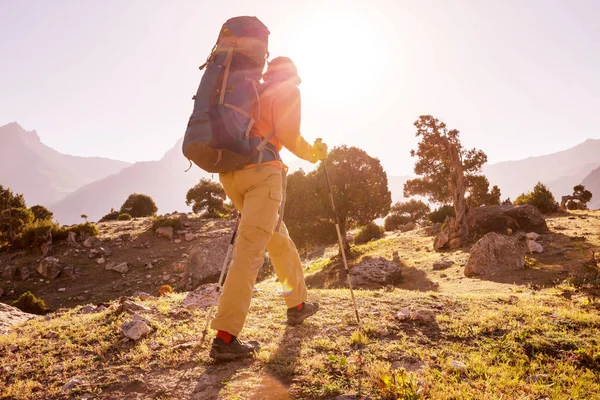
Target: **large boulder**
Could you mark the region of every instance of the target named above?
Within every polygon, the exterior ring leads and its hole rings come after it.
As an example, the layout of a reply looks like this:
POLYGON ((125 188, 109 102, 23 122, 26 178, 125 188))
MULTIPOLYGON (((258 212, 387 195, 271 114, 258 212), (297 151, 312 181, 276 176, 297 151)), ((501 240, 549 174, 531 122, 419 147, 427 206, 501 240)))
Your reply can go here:
POLYGON ((379 257, 379 258, 366 260, 355 266, 350 271, 350 277, 353 287, 369 289, 378 289, 383 287, 401 282, 402 277, 400 265, 392 261, 379 257))
POLYGON ((63 268, 63 267, 58 259, 53 257, 47 257, 42 259, 39 264, 37 268, 37 272, 44 277, 50 279, 55 279, 59 275, 63 268))
POLYGON ((191 285, 196 288, 199 284, 217 282, 225 259, 229 242, 227 237, 222 236, 220 237, 211 239, 195 246, 191 249, 188 260, 186 275, 191 281, 191 285))
POLYGON ((516 206, 510 205, 503 205, 499 206, 490 206, 478 207, 470 209, 467 215, 467 222, 470 234, 477 236, 484 235, 489 232, 495 232, 505 234, 508 232, 519 232, 517 231, 530 232, 545 233, 549 231, 543 215, 535 206, 527 205, 520 205, 516 206))
POLYGON ((490 276, 507 271, 518 270, 524 268, 524 257, 527 251, 525 240, 525 235, 519 234, 512 236, 507 236, 492 232, 485 234, 485 235, 471 247, 470 256, 464 271, 465 276, 490 276))
POLYGON ((35 317, 35 315, 22 312, 22 311, 16 308, 0 302, 0 334, 6 334, 11 326, 28 320, 35 317))

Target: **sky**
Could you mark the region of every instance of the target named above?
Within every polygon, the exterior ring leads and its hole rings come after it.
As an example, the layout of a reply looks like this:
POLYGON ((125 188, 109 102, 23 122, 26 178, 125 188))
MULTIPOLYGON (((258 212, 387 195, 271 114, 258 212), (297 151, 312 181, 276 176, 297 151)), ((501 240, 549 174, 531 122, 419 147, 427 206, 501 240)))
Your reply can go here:
POLYGON ((302 133, 310 142, 320 136, 331 147, 343 144, 361 147, 380 160, 389 175, 410 175, 414 162, 408 152, 417 145, 413 123, 421 114, 431 114, 460 131, 464 146, 482 148, 491 163, 557 152, 600 135, 597 122, 600 106, 600 2, 593 0, 486 1, 320 0, 189 1, 135 0, 0 0, 0 126, 16 120, 27 130, 36 130, 44 143, 66 154, 107 157, 131 162, 159 159, 183 134, 193 105, 192 101, 202 73, 198 70, 213 46, 222 23, 232 16, 254 15, 271 29, 269 48, 272 57, 284 55, 295 60, 302 78, 302 133))

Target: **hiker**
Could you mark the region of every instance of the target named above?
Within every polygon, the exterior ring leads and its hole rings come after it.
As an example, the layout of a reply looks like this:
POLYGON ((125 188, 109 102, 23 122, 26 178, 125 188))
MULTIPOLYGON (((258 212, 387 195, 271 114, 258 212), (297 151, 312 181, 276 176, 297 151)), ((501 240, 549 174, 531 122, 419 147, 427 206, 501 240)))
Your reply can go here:
POLYGON ((212 320, 211 327, 218 331, 210 351, 210 357, 219 360, 231 360, 248 356, 260 348, 257 342, 245 343, 237 339, 245 321, 258 272, 264 261, 264 250, 268 250, 277 276, 283 287, 282 293, 287 307, 287 324, 296 326, 319 310, 318 302, 307 302, 307 291, 299 254, 282 219, 285 200, 285 184, 287 168, 278 155, 283 146, 299 157, 313 163, 325 159, 328 147, 318 139, 312 146, 300 135, 301 100, 298 86, 301 82, 296 66, 288 57, 278 57, 271 61, 263 78, 264 82, 258 88, 259 99, 253 110, 253 117, 256 121, 250 132, 250 140, 253 146, 270 137, 264 152, 251 159, 250 163, 241 169, 220 173, 220 180, 227 195, 241 214, 241 218, 232 260, 219 303, 216 317, 212 320))

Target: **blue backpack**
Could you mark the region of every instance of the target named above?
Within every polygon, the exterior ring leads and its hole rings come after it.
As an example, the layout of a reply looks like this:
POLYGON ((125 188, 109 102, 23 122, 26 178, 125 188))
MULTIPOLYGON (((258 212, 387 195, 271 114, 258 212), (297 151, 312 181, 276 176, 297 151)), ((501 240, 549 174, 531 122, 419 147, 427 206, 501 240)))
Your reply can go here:
POLYGON ((262 161, 264 152, 273 133, 263 140, 250 140, 250 132, 253 125, 252 111, 258 100, 258 88, 268 54, 268 37, 270 33, 266 26, 256 17, 241 16, 227 20, 222 27, 216 43, 201 70, 206 68, 194 99, 194 109, 187 126, 182 148, 184 156, 206 171, 212 173, 227 172, 242 168, 257 156, 262 161))

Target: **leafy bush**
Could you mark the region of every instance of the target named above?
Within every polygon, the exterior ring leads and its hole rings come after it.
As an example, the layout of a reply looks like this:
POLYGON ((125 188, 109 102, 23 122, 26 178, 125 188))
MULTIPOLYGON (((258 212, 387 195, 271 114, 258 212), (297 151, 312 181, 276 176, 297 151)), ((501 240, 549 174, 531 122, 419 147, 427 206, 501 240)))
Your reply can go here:
POLYGON ((553 195, 547 187, 539 181, 535 186, 532 192, 524 193, 517 197, 514 202, 515 205, 533 205, 541 212, 546 214, 558 211, 559 207, 553 195))
POLYGON ((132 216, 130 214, 126 213, 121 213, 120 215, 119 213, 117 220, 121 221, 125 221, 133 219, 132 218, 132 216))
POLYGON ((151 197, 147 195, 143 194, 133 193, 128 198, 121 207, 120 213, 127 213, 134 217, 145 217, 154 215, 158 209, 155 203, 151 197))
POLYGON ((398 214, 391 214, 385 219, 384 223, 384 227, 385 231, 392 231, 397 230, 400 226, 410 222, 411 218, 409 216, 398 214))
POLYGON ((176 230, 181 228, 181 219, 179 215, 169 216, 161 215, 163 216, 158 216, 153 218, 152 225, 152 230, 155 230, 161 227, 167 227, 169 226, 176 230))
POLYGON ((22 294, 16 301, 12 302, 12 305, 17 308, 24 312, 41 315, 45 314, 49 311, 45 304, 44 300, 37 298, 34 294, 29 291, 22 294))
POLYGON ((99 222, 113 221, 118 219, 119 215, 120 215, 119 211, 115 210, 112 207, 110 211, 110 212, 101 218, 99 222))
POLYGON ((71 226, 67 228, 66 229, 66 234, 68 234, 68 232, 74 232, 78 234, 84 233, 90 236, 97 236, 99 233, 98 229, 94 224, 87 222, 80 224, 71 226))
POLYGON ((355 244, 361 244, 366 243, 373 239, 377 239, 382 238, 384 234, 384 230, 379 226, 373 222, 370 223, 362 227, 358 234, 355 236, 354 241, 355 244))
POLYGON ((53 240, 61 240, 67 237, 66 229, 49 220, 38 220, 34 222, 27 224, 23 229, 20 236, 15 240, 15 244, 19 244, 22 249, 33 248, 39 248, 43 243, 47 241, 46 236, 49 231, 51 232, 53 240))
POLYGON ((0 212, 0 232, 5 232, 3 233, 10 234, 12 227, 12 233, 16 236, 18 236, 26 225, 34 221, 34 215, 29 209, 20 207, 16 208, 12 208, 6 209, 0 212))
POLYGON ((45 207, 41 205, 35 205, 30 208, 30 210, 34 216, 34 222, 40 220, 52 220, 53 216, 53 213, 45 207))
POLYGON ((187 192, 186 197, 186 205, 192 205, 193 212, 199 214, 203 212, 206 217, 211 218, 217 218, 225 216, 227 210, 224 206, 224 202, 226 198, 225 191, 220 183, 204 178, 187 192))
POLYGON ((433 223, 444 223, 448 216, 455 217, 454 209, 452 205, 442 205, 436 210, 435 210, 428 215, 429 220, 433 223))

